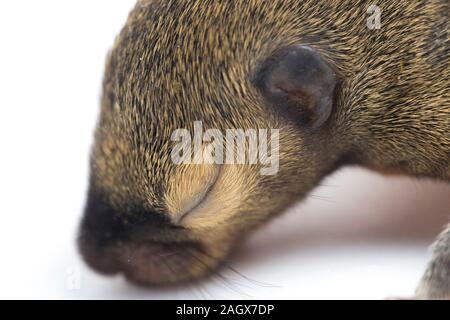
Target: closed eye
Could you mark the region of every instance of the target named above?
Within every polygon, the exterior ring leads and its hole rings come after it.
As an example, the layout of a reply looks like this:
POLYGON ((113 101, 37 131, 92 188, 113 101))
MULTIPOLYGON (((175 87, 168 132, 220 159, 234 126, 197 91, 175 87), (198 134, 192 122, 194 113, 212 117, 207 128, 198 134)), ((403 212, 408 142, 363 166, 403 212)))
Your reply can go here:
POLYGON ((219 166, 212 180, 212 181, 204 190, 197 194, 195 196, 192 200, 190 204, 186 209, 185 211, 181 213, 178 219, 177 223, 182 223, 184 219, 194 212, 197 208, 201 207, 206 200, 219 179, 220 173, 221 171, 219 166))
POLYGON ((166 204, 173 223, 178 225, 205 202, 219 178, 222 166, 216 165, 201 164, 203 165, 188 165, 184 167, 180 167, 175 174, 171 177, 171 181, 167 189, 165 196, 166 204))

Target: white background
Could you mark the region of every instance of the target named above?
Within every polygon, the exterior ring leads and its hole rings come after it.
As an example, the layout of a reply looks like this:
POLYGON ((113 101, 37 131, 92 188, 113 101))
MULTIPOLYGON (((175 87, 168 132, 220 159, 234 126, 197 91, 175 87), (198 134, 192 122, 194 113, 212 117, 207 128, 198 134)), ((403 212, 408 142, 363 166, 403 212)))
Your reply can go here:
POLYGON ((401 178, 385 178, 360 170, 345 170, 330 178, 303 204, 298 206, 251 237, 230 263, 242 276, 227 270, 199 285, 176 289, 152 290, 133 287, 120 278, 106 278, 98 276, 85 267, 78 256, 75 245, 76 228, 83 209, 88 171, 88 155, 99 106, 100 87, 105 57, 135 0, 22 1, 3 1, 0 5, 0 211, 0 298, 127 299, 177 298, 182 299, 229 298, 239 299, 252 298, 332 298, 381 299, 391 296, 411 296, 430 255, 428 248, 433 238, 450 218, 450 186, 401 178))

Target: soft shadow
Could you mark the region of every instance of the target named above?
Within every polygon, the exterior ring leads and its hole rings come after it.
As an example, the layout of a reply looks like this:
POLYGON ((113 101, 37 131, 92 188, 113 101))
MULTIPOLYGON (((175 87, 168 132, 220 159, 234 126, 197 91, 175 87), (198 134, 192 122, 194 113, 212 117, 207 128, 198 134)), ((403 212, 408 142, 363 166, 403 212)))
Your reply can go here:
POLYGON ((422 244, 431 245, 434 239, 450 220, 450 184, 427 181, 419 181, 403 177, 388 178, 360 169, 347 169, 326 180, 323 186, 314 191, 305 203, 297 205, 280 218, 255 233, 237 253, 232 262, 237 262, 241 265, 261 263, 287 254, 291 251, 314 248, 351 245, 398 244, 422 244))

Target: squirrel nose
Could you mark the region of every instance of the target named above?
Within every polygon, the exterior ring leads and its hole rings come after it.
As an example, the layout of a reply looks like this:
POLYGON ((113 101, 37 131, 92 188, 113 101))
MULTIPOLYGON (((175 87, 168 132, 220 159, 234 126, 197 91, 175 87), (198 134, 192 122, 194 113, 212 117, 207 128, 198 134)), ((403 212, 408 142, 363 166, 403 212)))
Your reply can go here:
POLYGON ((98 272, 105 275, 112 275, 116 274, 120 272, 120 261, 118 253, 118 247, 110 246, 112 245, 101 246, 97 243, 93 243, 88 237, 80 237, 78 241, 79 251, 85 263, 98 272))
POLYGON ((124 243, 130 242, 130 237, 140 234, 144 234, 151 237, 159 232, 163 232, 168 226, 168 220, 164 215, 144 209, 140 206, 129 204, 120 209, 114 208, 109 204, 105 197, 91 189, 88 195, 87 203, 82 221, 80 227, 78 242, 79 250, 85 261, 96 270, 102 273, 109 274, 118 272, 120 269, 120 261, 119 256, 123 249, 124 243))

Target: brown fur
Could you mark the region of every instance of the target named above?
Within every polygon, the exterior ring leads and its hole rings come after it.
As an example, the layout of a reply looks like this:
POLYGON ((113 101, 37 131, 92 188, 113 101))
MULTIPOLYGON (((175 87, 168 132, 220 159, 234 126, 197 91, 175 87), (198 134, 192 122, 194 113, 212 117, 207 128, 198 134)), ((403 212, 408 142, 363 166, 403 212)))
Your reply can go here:
POLYGON ((80 245, 87 261, 101 271, 122 271, 133 280, 144 283, 172 283, 199 277, 217 267, 247 232, 300 200, 329 173, 346 164, 355 164, 386 171, 396 171, 420 177, 450 180, 450 78, 448 38, 448 0, 414 1, 384 1, 379 4, 382 10, 382 26, 380 30, 369 30, 366 25, 368 7, 373 1, 334 0, 330 1, 241 0, 235 1, 183 1, 141 0, 131 14, 127 24, 117 39, 107 62, 101 113, 93 147, 90 198, 80 237, 80 245), (295 44, 310 46, 335 70, 339 80, 331 117, 323 127, 314 131, 303 127, 268 105, 251 81, 252 75, 261 63, 280 49, 295 44), (273 176, 260 176, 257 166, 175 166, 170 159, 172 131, 178 128, 191 129, 195 120, 202 120, 206 128, 280 128, 280 172, 273 176), (158 228, 147 228, 143 236, 129 237, 130 231, 121 225, 124 237, 113 235, 100 244, 92 234, 110 232, 90 217, 99 206, 109 213, 101 216, 107 220, 110 215, 125 225, 136 216, 136 207, 143 216, 157 216, 166 221, 158 228), (186 242, 200 244, 201 254, 178 245, 173 258, 158 258, 148 253, 137 254, 139 262, 134 264, 128 258, 146 246, 158 247, 186 242), (179 219, 194 196, 203 192, 202 185, 212 186, 205 201, 184 219, 179 219), (104 258, 106 250, 114 250, 115 259, 104 258), (104 257, 100 264, 95 255, 104 257))

